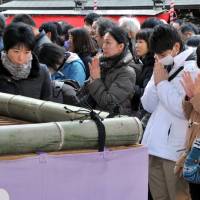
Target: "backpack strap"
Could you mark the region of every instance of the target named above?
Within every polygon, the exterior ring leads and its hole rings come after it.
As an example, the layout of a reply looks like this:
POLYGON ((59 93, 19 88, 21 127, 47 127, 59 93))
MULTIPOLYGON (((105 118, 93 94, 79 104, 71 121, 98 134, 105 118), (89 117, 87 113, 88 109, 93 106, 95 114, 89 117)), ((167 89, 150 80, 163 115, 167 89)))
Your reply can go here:
MULTIPOLYGON (((168 81, 170 81, 174 79, 184 68, 184 66, 182 66, 178 68, 168 79, 168 81)), ((187 58, 185 61, 189 61, 197 59, 196 58, 196 57, 194 53, 191 53, 187 58)))
POLYGON ((169 76, 168 81, 170 81, 174 79, 184 68, 183 66, 182 66, 178 68, 173 74, 169 76))

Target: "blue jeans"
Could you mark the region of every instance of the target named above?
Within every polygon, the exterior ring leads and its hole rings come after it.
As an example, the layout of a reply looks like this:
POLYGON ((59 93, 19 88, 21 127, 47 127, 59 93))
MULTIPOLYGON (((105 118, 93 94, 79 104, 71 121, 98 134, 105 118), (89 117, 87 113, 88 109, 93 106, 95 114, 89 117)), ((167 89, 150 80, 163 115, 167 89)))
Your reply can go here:
POLYGON ((186 158, 184 165, 183 171, 183 175, 184 179, 191 183, 193 183, 200 184, 200 138, 198 138, 194 143, 187 157, 186 158))

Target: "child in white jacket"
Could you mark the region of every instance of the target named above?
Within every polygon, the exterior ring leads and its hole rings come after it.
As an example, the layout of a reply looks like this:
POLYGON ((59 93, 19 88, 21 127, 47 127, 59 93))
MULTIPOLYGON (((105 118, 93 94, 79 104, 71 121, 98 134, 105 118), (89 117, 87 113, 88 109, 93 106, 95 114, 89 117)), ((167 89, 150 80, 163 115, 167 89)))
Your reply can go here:
POLYGON ((198 70, 195 59, 193 55, 193 51, 189 49, 184 50, 183 44, 177 31, 172 27, 168 25, 159 25, 154 30, 150 40, 151 49, 155 54, 155 60, 153 76, 146 87, 143 95, 141 99, 144 109, 151 113, 152 113, 143 136, 142 143, 148 147, 150 156, 149 157, 149 183, 150 189, 153 199, 157 200, 161 199, 172 200, 180 198, 185 199, 190 199, 188 184, 182 179, 175 176, 173 172, 176 160, 177 160, 184 148, 187 126, 187 120, 185 119, 182 107, 182 103, 185 93, 180 82, 182 74, 184 70, 189 71, 194 76, 197 74, 198 70))

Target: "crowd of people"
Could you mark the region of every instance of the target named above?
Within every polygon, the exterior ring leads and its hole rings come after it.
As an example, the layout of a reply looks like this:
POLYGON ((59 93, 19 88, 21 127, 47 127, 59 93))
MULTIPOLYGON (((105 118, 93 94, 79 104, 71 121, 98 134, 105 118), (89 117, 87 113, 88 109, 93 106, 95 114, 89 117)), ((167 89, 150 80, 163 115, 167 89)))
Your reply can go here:
POLYGON ((179 19, 170 24, 156 18, 148 18, 141 25, 135 17, 121 17, 118 22, 94 13, 90 13, 84 17, 84 26, 77 28, 63 21, 55 22, 46 22, 37 28, 32 16, 25 14, 15 15, 10 25, 6 25, 4 17, 0 15, 0 46, 1 50, 0 65, 0 92, 8 93, 84 107, 109 112, 110 116, 121 115, 136 116, 143 122, 144 132, 141 143, 149 148, 149 186, 151 198, 155 200, 179 200, 200 199, 200 183, 189 183, 182 177, 182 172, 187 155, 194 143, 200 136, 200 106, 199 102, 200 92, 200 37, 198 27, 191 23, 185 22, 179 19))

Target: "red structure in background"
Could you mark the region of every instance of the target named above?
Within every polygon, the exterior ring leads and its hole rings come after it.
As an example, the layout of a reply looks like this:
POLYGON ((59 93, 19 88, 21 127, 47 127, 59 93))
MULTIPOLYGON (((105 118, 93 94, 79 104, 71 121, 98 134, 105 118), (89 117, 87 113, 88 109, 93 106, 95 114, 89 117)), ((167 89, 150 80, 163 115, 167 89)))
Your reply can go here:
MULTIPOLYGON (((65 21, 70 24, 76 27, 80 27, 83 26, 84 22, 84 16, 76 15, 32 15, 33 18, 35 22, 37 27, 39 27, 42 23, 50 21, 65 21)), ((164 12, 166 13, 162 13, 155 16, 151 16, 147 15, 136 16, 137 18, 140 22, 141 24, 146 18, 151 17, 157 17, 166 21, 167 23, 169 20, 169 12, 164 12)), ((118 21, 118 19, 122 16, 116 15, 108 15, 103 17, 108 17, 116 21, 118 21)), ((8 17, 7 18, 7 23, 8 25, 11 21, 13 17, 14 16, 10 16, 8 17)))

